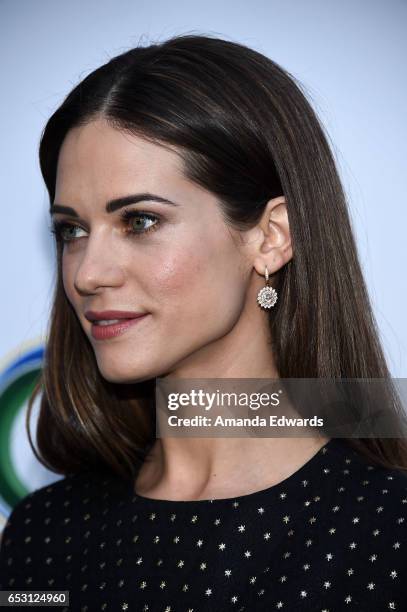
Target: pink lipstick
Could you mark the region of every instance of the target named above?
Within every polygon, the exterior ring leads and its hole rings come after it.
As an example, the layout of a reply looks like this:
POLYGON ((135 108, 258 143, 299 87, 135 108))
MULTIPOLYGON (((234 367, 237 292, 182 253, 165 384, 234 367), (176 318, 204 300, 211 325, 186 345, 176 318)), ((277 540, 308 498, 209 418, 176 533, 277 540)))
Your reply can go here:
POLYGON ((92 322, 91 333, 93 338, 97 340, 103 340, 115 337, 125 333, 128 329, 144 320, 149 313, 142 313, 125 311, 111 310, 107 310, 105 311, 86 311, 85 316, 86 319, 92 322))

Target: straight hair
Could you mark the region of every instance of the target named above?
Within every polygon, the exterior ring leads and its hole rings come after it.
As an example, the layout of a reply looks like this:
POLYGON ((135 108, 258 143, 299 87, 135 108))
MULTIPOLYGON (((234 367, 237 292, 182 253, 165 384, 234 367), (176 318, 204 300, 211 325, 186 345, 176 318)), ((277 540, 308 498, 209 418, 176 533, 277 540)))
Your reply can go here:
MULTIPOLYGON (((269 198, 285 195, 294 257, 271 278, 279 296, 278 306, 267 313, 274 357, 280 378, 390 378, 359 261, 345 196, 327 136, 300 83, 286 70, 262 54, 239 43, 210 36, 184 34, 150 46, 137 46, 109 60, 76 85, 48 120, 42 134, 39 149, 40 166, 50 201, 54 201, 58 154, 68 130, 101 118, 117 129, 143 138, 157 145, 176 147, 184 166, 185 176, 216 196, 227 223, 239 230, 246 230, 258 223, 269 198)), ((131 384, 116 384, 105 380, 99 372, 94 352, 63 289, 61 264, 63 244, 56 239, 57 276, 41 375, 30 399, 26 425, 31 447, 40 462, 52 471, 66 475, 86 470, 107 471, 126 479, 135 477, 155 439, 154 380, 131 384), (34 400, 41 393, 36 435, 38 453, 31 438, 29 423, 34 400)), ((346 442, 379 466, 407 470, 407 446, 404 438, 346 438, 346 442)), ((394 415, 401 406, 390 396, 384 409, 394 415)))

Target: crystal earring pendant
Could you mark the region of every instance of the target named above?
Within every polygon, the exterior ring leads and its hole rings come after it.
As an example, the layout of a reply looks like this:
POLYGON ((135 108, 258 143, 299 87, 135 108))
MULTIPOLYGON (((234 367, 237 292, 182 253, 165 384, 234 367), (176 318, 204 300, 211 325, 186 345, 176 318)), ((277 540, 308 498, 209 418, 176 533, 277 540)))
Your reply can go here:
POLYGON ((277 301, 277 292, 273 287, 269 285, 269 275, 268 270, 266 265, 265 270, 265 277, 266 283, 265 287, 259 290, 257 297, 257 301, 262 308, 268 309, 274 306, 277 301))

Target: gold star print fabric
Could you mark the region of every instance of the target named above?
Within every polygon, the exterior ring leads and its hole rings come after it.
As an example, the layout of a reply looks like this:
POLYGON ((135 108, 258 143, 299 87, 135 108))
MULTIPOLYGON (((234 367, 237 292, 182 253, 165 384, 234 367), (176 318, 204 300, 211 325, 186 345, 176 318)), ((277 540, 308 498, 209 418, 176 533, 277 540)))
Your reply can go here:
POLYGON ((292 476, 269 488, 236 498, 189 501, 154 500, 134 494, 132 482, 125 482, 111 475, 88 472, 64 478, 25 497, 13 510, 4 529, 0 551, 0 590, 69 590, 70 606, 50 608, 65 612, 129 611, 134 612, 267 612, 276 610, 314 612, 370 612, 407 609, 407 475, 399 470, 378 467, 348 446, 345 440, 332 439, 292 476))

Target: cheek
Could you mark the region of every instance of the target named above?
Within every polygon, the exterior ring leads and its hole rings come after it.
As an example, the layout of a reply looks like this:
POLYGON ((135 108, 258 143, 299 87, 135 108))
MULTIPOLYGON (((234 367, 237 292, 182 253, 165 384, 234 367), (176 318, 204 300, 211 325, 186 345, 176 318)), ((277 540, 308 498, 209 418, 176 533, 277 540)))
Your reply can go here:
POLYGON ((73 266, 68 264, 66 259, 62 258, 62 266, 61 270, 62 274, 62 281, 63 285, 67 298, 75 308, 75 300, 74 281, 73 266))
POLYGON ((156 269, 155 278, 155 287, 160 293, 160 302, 163 314, 168 313, 181 315, 178 320, 181 324, 190 317, 195 324, 200 321, 196 320, 197 313, 204 316, 221 315, 222 308, 233 316, 233 307, 239 308, 244 296, 244 283, 237 259, 238 255, 234 246, 229 244, 226 240, 216 243, 203 239, 188 248, 183 247, 173 251, 171 256, 167 251, 166 257, 156 269))
POLYGON ((168 297, 175 298, 184 294, 192 284, 196 283, 198 277, 201 277, 204 269, 204 263, 201 258, 199 252, 194 251, 188 252, 184 249, 180 249, 173 252, 172 255, 167 255, 161 263, 155 273, 155 280, 156 286, 162 293, 163 298, 168 297))

